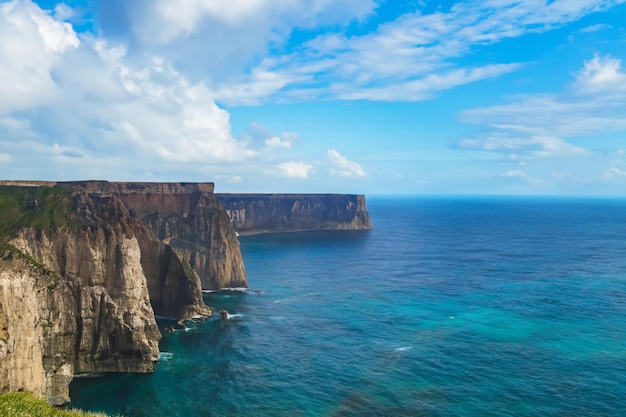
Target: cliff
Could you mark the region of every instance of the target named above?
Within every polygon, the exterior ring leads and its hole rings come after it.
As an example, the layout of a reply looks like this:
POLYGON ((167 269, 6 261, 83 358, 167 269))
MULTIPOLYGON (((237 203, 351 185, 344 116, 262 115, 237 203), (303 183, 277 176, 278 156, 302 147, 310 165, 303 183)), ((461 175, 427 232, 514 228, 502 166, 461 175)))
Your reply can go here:
POLYGON ((244 234, 271 232, 321 230, 351 230, 372 229, 364 195, 326 194, 216 194, 230 218, 234 229, 238 232, 244 234))
POLYGON ((4 183, 0 188, 0 392, 28 390, 54 404, 60 404, 69 401, 69 383, 75 374, 94 372, 151 372, 159 356, 158 343, 161 336, 154 315, 182 318, 211 313, 202 300, 202 289, 247 286, 239 244, 228 217, 213 193, 213 184, 157 183, 112 183, 96 181, 59 183, 31 182, 4 183))

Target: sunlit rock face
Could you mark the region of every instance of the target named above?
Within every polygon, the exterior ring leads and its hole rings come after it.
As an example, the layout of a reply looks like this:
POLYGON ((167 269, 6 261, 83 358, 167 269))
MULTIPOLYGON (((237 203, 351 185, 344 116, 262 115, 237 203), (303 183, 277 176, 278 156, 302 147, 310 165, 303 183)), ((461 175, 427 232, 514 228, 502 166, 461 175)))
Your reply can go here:
POLYGON ((69 401, 69 383, 76 374, 96 372, 152 372, 159 355, 158 344, 161 336, 155 320, 155 314, 178 318, 210 314, 202 299, 202 288, 248 287, 238 241, 227 215, 213 194, 213 184, 149 183, 94 182, 0 184, 0 202, 5 209, 5 221, 0 226, 0 392, 28 390, 56 405, 69 401))

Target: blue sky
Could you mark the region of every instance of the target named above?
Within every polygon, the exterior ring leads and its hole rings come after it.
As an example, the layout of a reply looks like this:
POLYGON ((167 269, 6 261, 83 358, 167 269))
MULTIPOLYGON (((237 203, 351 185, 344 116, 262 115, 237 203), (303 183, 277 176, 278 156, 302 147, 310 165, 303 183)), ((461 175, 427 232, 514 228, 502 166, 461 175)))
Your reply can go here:
POLYGON ((129 181, 214 181, 218 192, 326 192, 380 194, 514 194, 626 196, 626 0, 493 0, 471 1, 311 0, 93 0, 57 1, 0 0, 0 178, 61 180, 98 179, 129 181))

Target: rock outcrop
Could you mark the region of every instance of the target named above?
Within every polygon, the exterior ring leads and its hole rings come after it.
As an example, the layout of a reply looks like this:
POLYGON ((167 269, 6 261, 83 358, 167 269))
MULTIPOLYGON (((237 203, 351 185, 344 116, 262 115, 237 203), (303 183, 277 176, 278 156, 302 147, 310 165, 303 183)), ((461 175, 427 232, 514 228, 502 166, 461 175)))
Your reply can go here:
POLYGON ((0 392, 24 389, 33 392, 56 405, 69 401, 69 383, 75 374, 95 372, 151 372, 159 356, 158 343, 161 336, 154 315, 182 318, 211 313, 202 300, 202 289, 248 286, 238 241, 227 216, 213 193, 213 184, 73 182, 57 183, 39 183, 0 185, 0 274, 0 392))
POLYGON ((352 230, 371 229, 372 225, 366 206, 365 196, 361 195, 331 194, 215 194, 227 212, 236 231, 242 234, 291 231, 328 230, 352 230))

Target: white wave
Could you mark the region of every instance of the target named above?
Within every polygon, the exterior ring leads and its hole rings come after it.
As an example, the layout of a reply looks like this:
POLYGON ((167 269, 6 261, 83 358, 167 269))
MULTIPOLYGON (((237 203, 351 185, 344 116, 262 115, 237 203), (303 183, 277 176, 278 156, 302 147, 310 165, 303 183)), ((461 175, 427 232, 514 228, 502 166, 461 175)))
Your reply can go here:
POLYGON ((407 346, 403 347, 395 348, 394 351, 399 352, 403 352, 411 350, 414 347, 410 346, 407 346))
POLYGON ((167 361, 172 359, 174 355, 172 352, 160 352, 159 356, 159 360, 162 361, 167 361))
POLYGON ((242 287, 235 287, 231 288, 222 288, 220 291, 240 292, 247 292, 248 290, 248 288, 242 287))
POLYGON ((273 303, 278 304, 288 303, 293 302, 298 300, 298 298, 293 297, 295 298, 290 298, 280 299, 273 301, 273 303))
POLYGON ((221 319, 226 320, 237 319, 243 317, 243 314, 239 313, 230 313, 225 310, 222 310, 217 313, 221 316, 221 319))
POLYGON ((227 287, 229 288, 213 289, 203 289, 202 292, 207 294, 211 293, 222 292, 248 292, 248 288, 242 287, 227 287))

